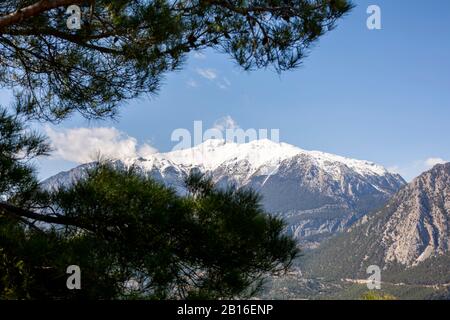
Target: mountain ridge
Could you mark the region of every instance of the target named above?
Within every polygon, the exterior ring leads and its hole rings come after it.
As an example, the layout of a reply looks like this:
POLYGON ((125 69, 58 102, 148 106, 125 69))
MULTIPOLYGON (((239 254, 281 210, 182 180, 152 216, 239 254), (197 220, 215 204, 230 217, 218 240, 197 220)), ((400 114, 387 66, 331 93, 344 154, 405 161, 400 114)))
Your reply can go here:
POLYGON ((377 265, 383 269, 383 274, 386 279, 399 280, 411 283, 450 283, 450 163, 437 165, 425 172, 403 188, 381 209, 365 216, 344 233, 323 244, 303 262, 302 268, 305 273, 319 277, 361 279, 367 278, 366 268, 371 265, 377 265), (433 273, 429 273, 430 267, 433 273))
MULTIPOLYGON (((116 166, 125 168, 133 166, 141 173, 152 177, 174 188, 180 193, 184 193, 184 180, 191 170, 199 170, 209 175, 219 187, 234 184, 240 187, 250 187, 262 194, 265 210, 284 217, 288 224, 288 231, 300 240, 303 245, 310 246, 317 245, 323 239, 335 234, 350 226, 366 213, 385 204, 387 200, 405 184, 403 178, 372 162, 347 158, 317 151, 307 151, 285 143, 276 143, 269 140, 259 140, 241 144, 218 140, 209 140, 190 149, 154 154, 147 158, 136 158, 110 161, 116 166)), ((43 182, 44 188, 51 189, 77 180, 83 177, 84 171, 96 164, 90 163, 54 176, 43 182)))

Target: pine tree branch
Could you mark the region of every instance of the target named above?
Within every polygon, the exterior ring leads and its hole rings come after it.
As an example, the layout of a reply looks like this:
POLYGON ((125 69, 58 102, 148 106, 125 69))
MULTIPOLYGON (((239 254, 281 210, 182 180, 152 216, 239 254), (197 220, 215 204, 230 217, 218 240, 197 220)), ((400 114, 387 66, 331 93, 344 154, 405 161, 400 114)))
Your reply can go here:
POLYGON ((17 207, 0 201, 0 214, 10 216, 16 218, 25 218, 47 223, 67 226, 71 226, 81 228, 87 230, 93 231, 85 225, 80 223, 75 219, 61 215, 55 216, 44 214, 35 213, 35 212, 17 207))
POLYGON ((113 49, 92 44, 88 43, 86 40, 90 40, 92 39, 88 36, 84 39, 80 36, 63 32, 50 27, 45 29, 23 30, 16 30, 5 32, 3 33, 12 36, 52 36, 60 39, 65 40, 86 48, 109 54, 124 54, 124 52, 120 50, 113 49))

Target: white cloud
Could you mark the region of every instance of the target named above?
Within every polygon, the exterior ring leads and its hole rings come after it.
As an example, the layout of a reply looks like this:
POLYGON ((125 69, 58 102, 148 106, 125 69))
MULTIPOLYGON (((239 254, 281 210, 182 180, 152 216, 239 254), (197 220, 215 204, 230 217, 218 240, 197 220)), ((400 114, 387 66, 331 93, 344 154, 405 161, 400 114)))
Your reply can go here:
POLYGON ((438 164, 443 164, 448 162, 441 158, 429 158, 425 161, 425 165, 429 168, 431 168, 438 164))
POLYGON ((196 71, 199 75, 206 79, 211 81, 216 79, 217 77, 217 73, 214 69, 202 68, 197 68, 196 71))
POLYGON ((220 80, 217 84, 218 85, 220 89, 224 89, 224 90, 229 88, 231 86, 231 82, 225 77, 223 77, 221 82, 220 80))
POLYGON ((437 157, 430 157, 425 160, 421 160, 415 161, 401 165, 397 165, 387 168, 390 172, 399 174, 408 181, 412 180, 416 177, 438 164, 447 163, 444 159, 437 157))
MULTIPOLYGON (((219 72, 214 69, 208 68, 196 68, 196 73, 203 78, 215 84, 219 88, 223 90, 224 90, 228 89, 231 85, 231 83, 229 79, 225 77, 221 77, 219 72)), ((192 79, 190 79, 187 83, 188 85, 192 87, 196 87, 197 83, 192 79)))
POLYGON ((213 128, 216 129, 217 129, 223 132, 228 129, 236 129, 240 128, 236 121, 230 116, 228 115, 226 116, 221 118, 215 121, 214 124, 213 128))
POLYGON ((387 170, 392 173, 396 174, 400 174, 401 176, 402 168, 399 166, 390 166, 392 167, 388 167, 387 170))
POLYGON ((150 145, 146 143, 145 143, 140 146, 139 147, 137 152, 136 155, 137 156, 145 158, 149 156, 158 152, 158 150, 150 145))
POLYGON ((158 151, 147 143, 139 144, 137 140, 120 131, 113 127, 109 128, 105 127, 65 129, 56 130, 48 126, 45 129, 54 150, 52 154, 53 158, 65 160, 80 163, 86 163, 97 160, 98 156, 114 159, 121 159, 133 157, 145 157, 158 151))
POLYGON ((190 87, 194 88, 198 87, 198 83, 194 80, 193 79, 189 79, 186 84, 190 87))

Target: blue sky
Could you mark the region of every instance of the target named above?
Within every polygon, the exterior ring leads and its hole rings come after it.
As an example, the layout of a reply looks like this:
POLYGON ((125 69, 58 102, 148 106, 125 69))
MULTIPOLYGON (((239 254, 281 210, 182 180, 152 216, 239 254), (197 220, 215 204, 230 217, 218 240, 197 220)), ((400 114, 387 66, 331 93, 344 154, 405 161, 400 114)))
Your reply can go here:
MULTIPOLYGON (((202 120, 205 127, 212 127, 217 120, 230 116, 240 128, 279 129, 281 141, 307 149, 319 150, 355 158, 371 160, 401 173, 405 178, 410 179, 436 162, 450 159, 450 24, 450 0, 432 0, 425 2, 402 0, 355 1, 357 6, 350 15, 339 22, 338 28, 322 38, 300 68, 280 75, 271 70, 245 72, 239 69, 228 56, 210 51, 192 55, 182 71, 167 76, 158 96, 131 101, 122 107, 118 120, 89 122, 76 116, 55 127, 45 129, 60 143, 79 131, 66 131, 78 128, 114 127, 113 140, 136 149, 145 144, 161 151, 169 151, 176 143, 170 140, 173 129, 184 128, 192 131, 194 120, 202 120), (368 30, 366 26, 367 7, 372 4, 380 6, 382 13, 382 30, 368 30)), ((41 178, 75 166, 81 159, 60 152, 49 159, 39 161, 41 178)), ((6 105, 8 101, 7 92, 0 94, 0 103, 6 105)))

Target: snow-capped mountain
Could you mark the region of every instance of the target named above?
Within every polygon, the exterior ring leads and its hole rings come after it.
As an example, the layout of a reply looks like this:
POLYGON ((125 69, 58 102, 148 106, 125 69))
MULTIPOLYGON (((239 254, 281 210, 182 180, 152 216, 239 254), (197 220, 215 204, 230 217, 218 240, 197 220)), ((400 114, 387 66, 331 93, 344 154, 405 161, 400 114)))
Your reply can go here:
MULTIPOLYGON (((114 160, 115 165, 121 167, 135 166, 141 172, 176 188, 180 193, 184 191, 183 180, 194 169, 209 174, 220 187, 232 183, 242 187, 252 187, 262 194, 264 207, 270 212, 284 216, 292 233, 305 244, 311 245, 351 225, 362 216, 368 212, 383 205, 387 200, 406 183, 399 175, 390 173, 384 168, 371 162, 351 159, 317 151, 307 151, 285 143, 276 143, 269 140, 257 140, 244 144, 240 144, 219 140, 209 140, 193 148, 163 153, 157 153, 147 158, 114 160)), ((44 187, 50 189, 70 183, 82 177, 86 169, 95 164, 86 164, 67 172, 63 172, 43 182, 44 187)))

